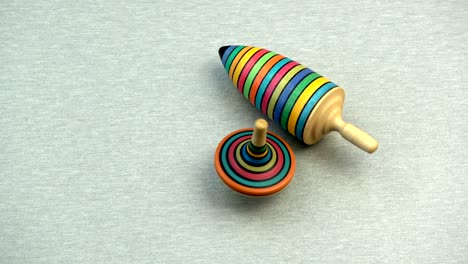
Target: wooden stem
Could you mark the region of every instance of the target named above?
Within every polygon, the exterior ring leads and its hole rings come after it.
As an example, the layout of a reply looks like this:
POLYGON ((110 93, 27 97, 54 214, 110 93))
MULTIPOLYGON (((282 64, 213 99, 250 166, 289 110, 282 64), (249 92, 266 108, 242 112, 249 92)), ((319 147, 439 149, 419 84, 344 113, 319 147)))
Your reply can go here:
POLYGON ((352 124, 344 122, 341 116, 336 116, 333 120, 333 129, 339 132, 342 136, 344 138, 356 146, 365 151, 369 153, 372 153, 376 151, 378 147, 378 142, 372 137, 365 132, 360 129, 352 124))
POLYGON ((257 147, 261 147, 265 146, 267 137, 267 133, 268 125, 267 121, 263 119, 258 119, 256 122, 251 140, 252 144, 257 147))

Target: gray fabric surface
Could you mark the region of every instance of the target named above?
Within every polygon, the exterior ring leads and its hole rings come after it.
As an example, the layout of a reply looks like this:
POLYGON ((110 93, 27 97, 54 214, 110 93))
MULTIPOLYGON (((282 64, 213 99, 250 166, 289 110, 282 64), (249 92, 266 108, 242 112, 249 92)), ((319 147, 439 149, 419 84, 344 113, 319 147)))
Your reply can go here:
POLYGON ((205 1, 167 1, 89 2, 53 1, 46 3, 31 1, 3 1, 0 5, 0 263, 453 263, 468 263, 468 198, 467 81, 468 5, 466 1, 361 1, 333 4, 329 1, 286 1, 280 4, 239 0, 231 2, 205 1), (299 61, 344 87, 347 93, 344 118, 371 133, 380 143, 380 149, 373 155, 366 154, 332 133, 316 146, 304 146, 271 123, 271 130, 280 134, 290 143, 297 156, 297 174, 286 190, 273 197, 254 199, 236 194, 220 182, 213 168, 213 155, 218 142, 232 130, 250 126, 262 115, 234 89, 222 67, 217 54, 218 47, 227 44, 255 45, 276 51, 299 61))

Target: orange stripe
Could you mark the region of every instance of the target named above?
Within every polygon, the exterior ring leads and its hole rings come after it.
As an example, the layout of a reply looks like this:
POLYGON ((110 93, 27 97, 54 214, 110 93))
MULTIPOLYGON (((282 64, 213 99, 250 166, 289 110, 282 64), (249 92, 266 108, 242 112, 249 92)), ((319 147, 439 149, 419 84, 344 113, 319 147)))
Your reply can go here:
POLYGON ((260 86, 263 80, 266 75, 276 63, 285 57, 277 54, 266 63, 265 64, 261 69, 254 80, 251 86, 251 90, 249 95, 249 99, 252 104, 255 105, 255 97, 260 86))

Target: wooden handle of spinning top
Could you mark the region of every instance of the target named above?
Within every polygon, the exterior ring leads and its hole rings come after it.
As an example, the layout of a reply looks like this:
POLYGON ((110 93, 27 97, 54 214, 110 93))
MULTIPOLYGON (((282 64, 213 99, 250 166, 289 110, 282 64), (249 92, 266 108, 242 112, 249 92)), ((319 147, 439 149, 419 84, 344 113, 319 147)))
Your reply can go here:
POLYGON ((258 119, 255 124, 253 134, 251 139, 251 143, 256 147, 261 147, 265 146, 267 137, 267 133, 268 125, 267 121, 263 119, 258 119))
POLYGON ((342 88, 338 87, 333 89, 321 98, 312 112, 306 124, 304 132, 304 142, 309 145, 315 143, 331 131, 337 131, 347 140, 366 152, 371 153, 375 152, 378 147, 378 142, 373 138, 353 125, 345 122, 342 118, 343 106, 345 94, 342 88))
POLYGON ((334 118, 334 129, 340 133, 344 138, 356 146, 365 151, 369 153, 372 153, 376 151, 378 147, 378 142, 372 137, 365 132, 360 129, 352 124, 344 122, 340 115, 334 118))

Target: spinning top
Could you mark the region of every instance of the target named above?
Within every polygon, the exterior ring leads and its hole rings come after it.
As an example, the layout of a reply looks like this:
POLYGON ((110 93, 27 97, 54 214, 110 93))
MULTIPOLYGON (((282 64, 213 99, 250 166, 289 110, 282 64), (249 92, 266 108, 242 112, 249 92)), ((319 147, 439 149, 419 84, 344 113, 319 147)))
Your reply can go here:
POLYGON ((268 124, 265 120, 261 119, 256 121, 254 129, 242 129, 232 132, 223 139, 218 146, 214 158, 216 171, 223 182, 236 191, 246 195, 259 196, 263 196, 273 194, 285 188, 291 180, 295 171, 295 157, 289 145, 277 135, 271 132, 267 132, 268 124))
POLYGON ((352 124, 344 122, 341 116, 345 94, 343 89, 319 74, 292 60, 276 53, 265 49, 247 46, 224 46, 219 49, 219 55, 226 70, 233 83, 244 96, 258 109, 290 133, 306 144, 313 144, 320 140, 323 136, 332 131, 337 131, 346 139, 363 150, 372 153, 378 148, 378 142, 370 136, 352 124))

